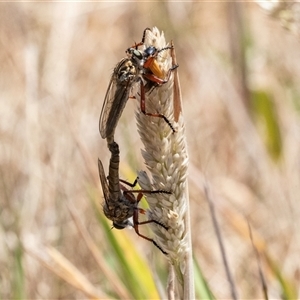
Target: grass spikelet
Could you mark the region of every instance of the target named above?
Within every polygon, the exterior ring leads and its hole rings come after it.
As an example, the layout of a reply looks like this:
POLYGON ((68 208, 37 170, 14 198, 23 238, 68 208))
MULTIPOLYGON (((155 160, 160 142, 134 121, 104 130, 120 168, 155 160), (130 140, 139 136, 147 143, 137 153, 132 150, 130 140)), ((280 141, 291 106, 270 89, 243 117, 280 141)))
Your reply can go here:
MULTIPOLYGON (((168 226, 168 231, 160 226, 152 226, 157 243, 168 253, 167 257, 175 273, 175 295, 181 298, 193 299, 193 287, 192 280, 187 284, 188 278, 192 278, 190 232, 188 221, 188 204, 187 181, 188 157, 185 138, 185 130, 182 113, 179 114, 178 121, 175 123, 173 115, 174 107, 173 103, 175 70, 171 74, 170 79, 165 83, 160 86, 151 88, 145 95, 147 112, 163 114, 170 122, 177 132, 173 133, 169 125, 161 118, 148 116, 141 113, 139 107, 136 113, 139 134, 144 145, 144 150, 142 150, 142 154, 148 169, 151 173, 151 181, 145 172, 139 173, 139 182, 143 189, 157 189, 171 191, 172 195, 160 194, 152 194, 147 196, 147 200, 149 204, 149 218, 158 220, 168 226)), ((151 31, 147 31, 145 42, 145 47, 153 46, 159 49, 167 46, 165 41, 164 34, 159 32, 156 27, 151 31)), ((171 54, 172 50, 160 51, 156 59, 165 75, 173 65, 171 54)))

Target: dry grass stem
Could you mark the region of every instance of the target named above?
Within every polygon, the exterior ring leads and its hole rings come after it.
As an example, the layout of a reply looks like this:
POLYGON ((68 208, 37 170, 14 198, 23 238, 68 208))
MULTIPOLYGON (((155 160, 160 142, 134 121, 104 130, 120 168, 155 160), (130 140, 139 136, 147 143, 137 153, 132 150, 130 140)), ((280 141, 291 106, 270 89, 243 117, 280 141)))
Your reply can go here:
POLYGON ((267 300, 269 299, 268 294, 268 289, 266 280, 262 269, 261 258, 258 250, 255 246, 253 239, 252 230, 250 225, 248 221, 249 234, 252 245, 252 246, 254 250, 257 261, 259 276, 262 287, 263 295, 264 295, 264 299, 267 300))
POLYGON ((124 299, 128 299, 131 297, 127 291, 123 286, 119 279, 115 275, 108 267, 106 262, 99 249, 82 223, 75 209, 70 205, 68 207, 72 217, 81 236, 85 242, 88 248, 95 259, 95 260, 98 265, 101 272, 105 277, 111 284, 114 290, 119 296, 120 298, 124 299))
MULTIPOLYGON (((175 284, 176 292, 180 298, 193 299, 193 286, 191 260, 191 253, 190 232, 187 220, 188 214, 187 173, 188 161, 188 157, 185 138, 185 130, 181 107, 177 114, 178 121, 176 124, 173 116, 174 108, 174 72, 172 72, 169 81, 161 86, 152 88, 146 93, 146 111, 149 112, 163 114, 174 126, 177 132, 173 133, 169 125, 163 119, 144 115, 138 107, 136 114, 138 128, 144 147, 142 154, 146 164, 152 176, 151 181, 144 172, 139 173, 139 182, 143 189, 159 189, 173 192, 172 195, 161 194, 155 195, 148 195, 147 199, 150 208, 149 213, 151 219, 156 219, 168 226, 168 231, 160 226, 153 226, 152 228, 156 236, 155 238, 158 244, 168 253, 167 257, 175 272, 175 284)), ((157 28, 153 28, 152 32, 147 31, 145 42, 145 47, 153 46, 159 49, 166 47, 166 43, 163 33, 160 33, 157 28)), ((171 50, 163 51, 158 54, 157 60, 166 75, 168 71, 172 66, 171 50)), ((180 95, 180 90, 177 85, 177 95, 180 95)), ((138 93, 137 97, 139 101, 138 93)))
POLYGON ((35 251, 34 252, 28 249, 27 250, 28 253, 35 258, 48 269, 59 277, 67 282, 74 287, 82 292, 88 297, 95 299, 106 299, 109 297, 95 288, 89 281, 71 262, 58 251, 54 248, 50 247, 44 248, 43 255, 42 255, 35 251), (44 257, 46 253, 49 256, 44 257))
POLYGON ((214 201, 207 183, 205 183, 204 186, 205 195, 209 205, 211 217, 213 222, 214 229, 217 237, 218 243, 220 250, 227 278, 230 288, 232 299, 237 300, 238 298, 236 288, 232 274, 231 270, 230 270, 226 252, 218 220, 216 215, 214 201))

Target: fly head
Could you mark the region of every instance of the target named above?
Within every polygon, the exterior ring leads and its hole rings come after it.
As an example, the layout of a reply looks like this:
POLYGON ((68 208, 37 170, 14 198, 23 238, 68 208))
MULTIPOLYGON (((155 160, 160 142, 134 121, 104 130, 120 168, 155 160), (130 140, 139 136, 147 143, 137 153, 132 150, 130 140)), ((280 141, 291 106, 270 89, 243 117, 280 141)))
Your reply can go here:
POLYGON ((126 220, 119 222, 113 222, 113 227, 119 230, 121 230, 129 226, 133 226, 133 225, 127 218, 126 220))

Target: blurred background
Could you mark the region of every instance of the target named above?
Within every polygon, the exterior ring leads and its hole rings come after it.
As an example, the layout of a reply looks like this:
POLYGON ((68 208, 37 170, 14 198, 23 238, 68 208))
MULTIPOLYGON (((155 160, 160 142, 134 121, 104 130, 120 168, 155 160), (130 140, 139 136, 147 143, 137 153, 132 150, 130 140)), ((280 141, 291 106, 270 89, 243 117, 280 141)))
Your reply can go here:
MULTIPOLYGON (((101 206, 103 199, 97 172, 97 157, 101 158, 107 171, 109 153, 98 131, 98 121, 103 101, 114 66, 124 56, 126 48, 141 40, 144 28, 156 26, 164 32, 167 41, 174 41, 179 67, 188 147, 190 159, 189 182, 193 247, 194 256, 212 292, 219 299, 229 298, 230 294, 205 194, 205 186, 213 199, 229 262, 240 298, 262 298, 262 291, 258 268, 258 261, 252 246, 247 222, 251 227, 261 258, 262 267, 267 283, 270 297, 276 298, 299 295, 300 267, 300 204, 300 75, 299 6, 272 1, 261 8, 257 3, 199 2, 182 2, 62 3, 48 2, 44 3, 0 3, 0 10, 0 206, 0 299, 23 298, 81 299, 84 294, 50 271, 25 249, 30 249, 42 257, 46 254, 42 248, 52 246, 71 261, 99 291, 111 296, 110 286, 75 227, 68 207, 74 208, 86 230, 90 233, 104 259, 110 259, 110 249, 103 228, 97 219, 92 199, 101 206)), ((137 171, 145 168, 140 152, 141 146, 134 118, 135 102, 130 98, 121 119, 115 137, 121 149, 121 177, 128 180, 134 179, 137 171)), ((142 257, 149 259, 156 250, 132 231, 126 230, 120 234, 128 236, 142 257)), ((109 266, 113 272, 118 273, 113 262, 109 266)), ((163 266, 166 261, 162 255, 158 259, 163 266)))

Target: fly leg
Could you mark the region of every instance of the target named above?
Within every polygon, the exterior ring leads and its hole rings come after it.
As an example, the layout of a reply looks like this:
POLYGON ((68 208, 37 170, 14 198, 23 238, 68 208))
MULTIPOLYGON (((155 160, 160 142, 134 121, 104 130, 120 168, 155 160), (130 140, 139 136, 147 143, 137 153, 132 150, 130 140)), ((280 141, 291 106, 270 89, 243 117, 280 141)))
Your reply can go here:
MULTIPOLYGON (((138 219, 139 215, 139 212, 144 213, 144 210, 138 208, 134 211, 133 218, 133 226, 136 233, 141 237, 153 243, 163 254, 167 255, 168 253, 163 250, 153 239, 148 237, 144 235, 139 232, 139 225, 142 225, 151 223, 155 223, 163 227, 167 230, 169 229, 166 226, 159 222, 155 220, 149 220, 141 222, 140 223, 138 219)), ((137 203, 140 201, 144 194, 140 193, 137 198, 137 203)))
POLYGON ((134 43, 136 44, 131 47, 132 48, 138 49, 138 47, 144 45, 144 44, 146 33, 148 30, 151 31, 151 29, 147 27, 147 29, 146 27, 143 33, 142 40, 142 41, 138 43, 134 43))
MULTIPOLYGON (((123 192, 125 194, 131 193, 150 194, 172 194, 172 192, 164 190, 145 190, 141 189, 137 190, 130 190, 124 189, 123 192)), ((120 179, 119 180, 119 181, 133 188, 137 185, 138 180, 137 177, 133 183, 130 183, 130 182, 120 179)), ((140 199, 136 202, 138 202, 142 199, 140 199)), ((139 194, 138 197, 139 199, 139 194)))
POLYGON ((168 121, 167 117, 162 114, 158 113, 150 113, 146 112, 145 90, 143 82, 141 78, 139 76, 140 86, 140 95, 141 99, 140 100, 140 107, 143 114, 147 116, 157 117, 161 118, 166 122, 173 132, 174 134, 176 131, 169 120, 168 121))

